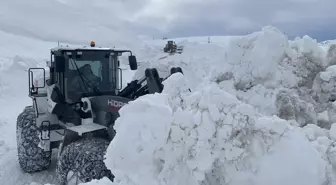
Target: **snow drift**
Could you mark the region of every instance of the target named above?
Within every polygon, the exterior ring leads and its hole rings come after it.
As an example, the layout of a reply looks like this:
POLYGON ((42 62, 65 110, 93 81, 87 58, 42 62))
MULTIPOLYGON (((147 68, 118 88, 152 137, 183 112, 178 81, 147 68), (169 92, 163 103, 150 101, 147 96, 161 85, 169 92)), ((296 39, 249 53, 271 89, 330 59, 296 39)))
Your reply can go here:
POLYGON ((242 37, 230 38, 227 44, 209 43, 197 43, 184 40, 185 49, 183 54, 165 57, 161 56, 153 57, 141 66, 134 78, 138 78, 146 67, 158 67, 161 76, 167 74, 171 66, 181 66, 185 75, 175 74, 165 81, 164 93, 144 96, 123 107, 120 111, 120 117, 115 124, 117 135, 108 148, 105 163, 116 177, 113 183, 105 179, 93 181, 85 184, 106 184, 141 185, 174 184, 178 185, 193 184, 211 185, 220 184, 234 185, 303 184, 311 185, 336 184, 333 171, 336 165, 336 127, 332 120, 332 107, 336 107, 333 102, 320 97, 330 97, 334 92, 332 88, 334 79, 332 54, 313 39, 307 36, 290 41, 278 29, 271 27, 266 27, 261 31, 242 37), (328 81, 328 85, 322 85, 328 81))

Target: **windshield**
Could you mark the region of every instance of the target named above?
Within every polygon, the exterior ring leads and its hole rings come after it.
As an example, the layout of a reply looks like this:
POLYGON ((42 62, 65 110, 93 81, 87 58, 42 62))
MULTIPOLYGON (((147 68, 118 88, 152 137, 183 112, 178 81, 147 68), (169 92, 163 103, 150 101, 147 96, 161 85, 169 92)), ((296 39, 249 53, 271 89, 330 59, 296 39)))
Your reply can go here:
POLYGON ((87 57, 75 58, 77 59, 70 58, 68 61, 68 67, 67 71, 65 75, 65 80, 67 88, 67 98, 71 100, 77 99, 80 95, 85 94, 99 94, 103 92, 114 92, 116 79, 110 77, 114 76, 110 67, 109 63, 109 58, 101 57, 92 57, 93 59, 91 60, 87 57))

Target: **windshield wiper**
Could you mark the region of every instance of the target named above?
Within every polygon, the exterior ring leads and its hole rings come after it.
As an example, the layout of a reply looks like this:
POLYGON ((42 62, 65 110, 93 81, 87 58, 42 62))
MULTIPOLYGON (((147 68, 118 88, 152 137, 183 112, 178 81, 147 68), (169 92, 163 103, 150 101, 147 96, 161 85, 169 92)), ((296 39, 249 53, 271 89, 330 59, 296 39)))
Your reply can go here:
POLYGON ((87 88, 88 87, 92 89, 95 93, 101 93, 97 86, 93 85, 89 79, 88 80, 87 76, 82 73, 79 69, 76 63, 73 59, 71 59, 76 68, 76 72, 77 71, 80 78, 84 85, 86 85, 87 92, 89 92, 89 90, 87 88), (85 78, 86 80, 83 79, 85 78))

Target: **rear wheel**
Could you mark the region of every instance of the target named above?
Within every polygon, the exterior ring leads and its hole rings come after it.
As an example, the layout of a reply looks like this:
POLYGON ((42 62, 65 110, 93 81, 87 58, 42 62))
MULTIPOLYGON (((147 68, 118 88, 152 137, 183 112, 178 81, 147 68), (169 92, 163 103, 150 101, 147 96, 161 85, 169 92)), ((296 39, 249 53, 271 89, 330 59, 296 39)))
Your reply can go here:
POLYGON ((18 158, 20 166, 24 171, 29 173, 43 170, 47 169, 50 165, 51 161, 51 151, 45 151, 37 146, 40 141, 39 137, 40 131, 36 124, 36 117, 34 109, 32 106, 27 106, 22 113, 18 116, 17 121, 17 126, 16 130, 17 142, 18 158))
POLYGON ((112 173, 106 167, 104 163, 104 156, 109 143, 108 141, 103 139, 97 138, 86 138, 74 142, 64 147, 62 152, 59 155, 56 171, 58 179, 61 185, 70 185, 88 182, 94 179, 100 179, 106 176, 112 181, 113 177, 112 173))

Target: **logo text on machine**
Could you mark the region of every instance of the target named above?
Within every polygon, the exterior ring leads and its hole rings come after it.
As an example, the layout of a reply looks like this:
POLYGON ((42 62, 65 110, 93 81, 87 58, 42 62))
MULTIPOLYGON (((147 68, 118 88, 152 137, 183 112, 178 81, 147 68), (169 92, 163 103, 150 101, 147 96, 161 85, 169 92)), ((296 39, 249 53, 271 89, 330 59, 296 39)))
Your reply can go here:
POLYGON ((118 107, 119 108, 127 104, 125 103, 113 100, 108 100, 108 105, 114 107, 118 107))

